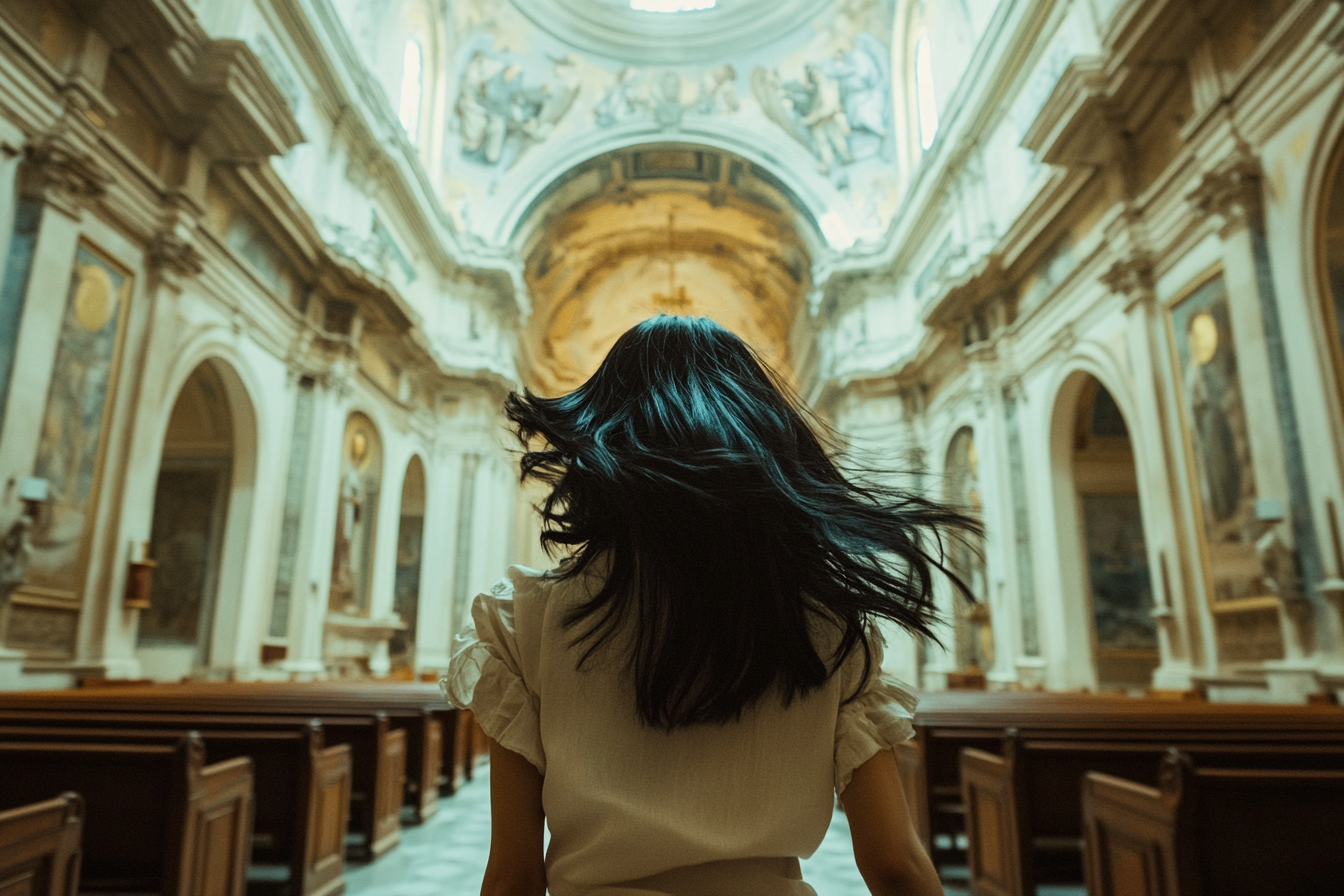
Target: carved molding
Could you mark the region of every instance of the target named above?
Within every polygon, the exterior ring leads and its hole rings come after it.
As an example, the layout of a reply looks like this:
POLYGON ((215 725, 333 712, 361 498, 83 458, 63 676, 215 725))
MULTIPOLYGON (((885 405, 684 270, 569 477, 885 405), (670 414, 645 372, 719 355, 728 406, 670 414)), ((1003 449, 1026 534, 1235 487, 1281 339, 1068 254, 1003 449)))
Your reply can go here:
POLYGON ((1232 158, 1204 175, 1198 187, 1188 195, 1187 199, 1199 214, 1205 218, 1220 217, 1223 221, 1222 233, 1226 235, 1248 225, 1259 218, 1263 209, 1263 171, 1260 160, 1243 144, 1232 158))
POLYGON ((77 0, 89 23, 103 35, 114 50, 123 50, 119 64, 158 114, 168 135, 182 143, 198 142, 213 160, 247 164, 285 153, 304 139, 289 103, 253 50, 240 40, 209 38, 183 0, 77 0))
POLYGON ((1079 56, 1070 61, 1051 94, 1023 138, 1021 146, 1035 153, 1045 163, 1069 167, 1073 166, 1094 167, 1106 164, 1115 153, 1116 129, 1109 124, 1114 102, 1109 94, 1104 59, 1096 56, 1079 56))

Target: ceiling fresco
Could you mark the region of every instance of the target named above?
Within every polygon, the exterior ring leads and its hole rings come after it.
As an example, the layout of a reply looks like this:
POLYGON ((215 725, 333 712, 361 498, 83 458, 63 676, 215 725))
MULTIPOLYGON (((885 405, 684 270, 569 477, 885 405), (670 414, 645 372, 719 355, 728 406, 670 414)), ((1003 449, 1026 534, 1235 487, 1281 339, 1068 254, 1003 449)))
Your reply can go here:
POLYGON ((618 0, 532 0, 507 4, 492 0, 462 0, 452 5, 448 132, 439 176, 442 201, 460 228, 492 244, 507 244, 525 210, 553 180, 581 161, 612 149, 655 140, 719 147, 753 160, 790 184, 814 217, 840 222, 840 248, 854 239, 875 238, 886 229, 896 208, 890 45, 894 0, 843 0, 837 4, 807 0, 720 0, 713 10, 669 15, 634 11, 618 0), (779 8, 791 12, 790 27, 771 26, 779 8), (634 28, 644 35, 642 55, 631 55, 642 45, 626 32, 634 28), (696 28, 711 30, 715 39, 686 37, 696 28), (647 39, 666 33, 667 41, 647 39))

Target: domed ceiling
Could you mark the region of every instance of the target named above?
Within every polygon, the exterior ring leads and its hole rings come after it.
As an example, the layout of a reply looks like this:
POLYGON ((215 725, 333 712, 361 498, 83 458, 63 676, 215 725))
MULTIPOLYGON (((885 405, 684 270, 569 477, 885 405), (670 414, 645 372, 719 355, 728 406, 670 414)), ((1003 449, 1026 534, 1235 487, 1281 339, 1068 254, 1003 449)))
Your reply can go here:
POLYGON ((636 66, 710 64, 752 52, 782 39, 804 26, 832 4, 831 0, 634 0, 512 0, 518 10, 551 35, 579 51, 636 66))
POLYGON ((813 225, 797 209, 783 185, 742 159, 692 145, 653 145, 605 155, 581 165, 530 210, 519 238, 526 248, 526 278, 533 309, 522 334, 522 371, 532 390, 551 396, 572 390, 590 376, 619 335, 638 322, 659 312, 709 316, 740 336, 786 378, 793 378, 792 334, 810 284, 811 256, 821 240, 813 225))

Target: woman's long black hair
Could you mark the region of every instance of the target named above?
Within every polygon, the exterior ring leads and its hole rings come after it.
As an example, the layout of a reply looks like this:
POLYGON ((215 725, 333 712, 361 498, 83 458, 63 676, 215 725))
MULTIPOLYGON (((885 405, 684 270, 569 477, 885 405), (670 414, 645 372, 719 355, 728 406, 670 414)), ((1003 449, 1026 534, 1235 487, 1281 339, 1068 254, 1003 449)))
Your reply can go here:
POLYGON ((933 574, 940 571, 966 590, 944 564, 941 538, 979 534, 979 523, 949 508, 895 490, 851 482, 836 468, 802 407, 738 337, 706 318, 663 316, 648 319, 621 335, 595 374, 581 388, 555 399, 512 393, 504 407, 526 449, 521 462, 522 479, 543 480, 553 488, 541 506, 544 547, 574 557, 559 574, 577 578, 604 555, 610 567, 601 590, 569 611, 565 621, 583 651, 580 668, 617 634, 627 632, 637 714, 646 725, 662 729, 731 721, 775 687, 786 704, 823 684, 856 646, 868 651, 864 630, 875 618, 887 618, 919 636, 934 637, 933 574), (824 657, 814 642, 818 621, 836 626, 840 648, 824 657))

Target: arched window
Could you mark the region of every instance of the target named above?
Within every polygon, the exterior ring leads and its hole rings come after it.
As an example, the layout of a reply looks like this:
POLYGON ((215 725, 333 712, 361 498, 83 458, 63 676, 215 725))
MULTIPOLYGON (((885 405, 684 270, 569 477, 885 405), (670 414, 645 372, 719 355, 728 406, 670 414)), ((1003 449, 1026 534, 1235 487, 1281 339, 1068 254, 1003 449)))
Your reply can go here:
POLYGON ((932 146, 939 127, 937 104, 933 75, 933 68, 930 39, 927 30, 922 30, 915 44, 914 67, 915 89, 921 147, 926 151, 932 146))
POLYGON ((423 53, 420 43, 414 39, 408 39, 405 44, 399 106, 399 118, 412 142, 417 139, 423 87, 423 53))

